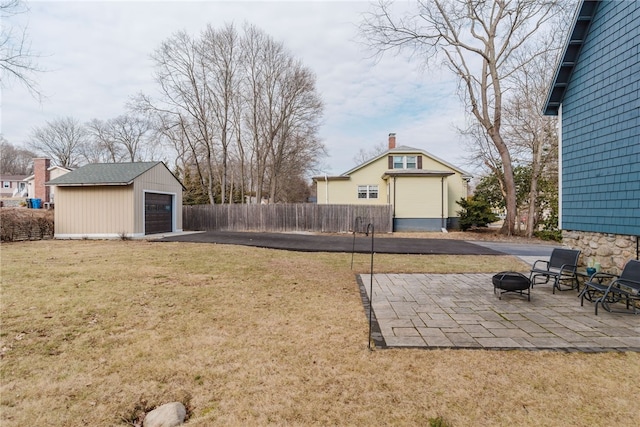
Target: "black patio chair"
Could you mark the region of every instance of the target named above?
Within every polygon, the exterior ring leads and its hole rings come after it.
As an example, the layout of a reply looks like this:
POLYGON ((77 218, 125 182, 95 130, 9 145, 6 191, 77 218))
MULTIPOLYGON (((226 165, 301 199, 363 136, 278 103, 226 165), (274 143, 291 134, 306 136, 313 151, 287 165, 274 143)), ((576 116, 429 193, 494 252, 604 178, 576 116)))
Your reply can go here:
POLYGON ((553 279, 553 294, 557 288, 560 291, 572 289, 576 287, 579 289, 579 284, 576 272, 577 268, 578 258, 580 254, 580 250, 554 248, 548 261, 542 260, 536 260, 531 270, 529 278, 532 286, 539 284, 545 284, 553 279), (565 285, 570 282, 570 287, 562 290, 561 285, 565 285), (543 278, 544 281, 539 282, 537 278, 543 278))
POLYGON ((597 272, 593 274, 585 281, 583 290, 578 295, 581 299, 581 306, 583 306, 585 299, 591 302, 594 302, 603 295, 608 288, 610 282, 619 276, 610 273, 602 272, 597 272))
POLYGON ((595 314, 598 315, 598 304, 601 304, 604 309, 610 312, 612 311, 611 305, 623 301, 626 303, 626 308, 628 311, 633 303, 633 313, 636 314, 640 313, 640 309, 634 301, 640 301, 640 260, 629 260, 625 266, 620 276, 610 275, 612 280, 607 283, 601 282, 602 276, 598 277, 598 273, 592 276, 590 280, 585 283, 585 287, 581 293, 581 306, 585 298, 591 300, 595 300, 595 314), (601 295, 597 299, 595 295, 601 295))

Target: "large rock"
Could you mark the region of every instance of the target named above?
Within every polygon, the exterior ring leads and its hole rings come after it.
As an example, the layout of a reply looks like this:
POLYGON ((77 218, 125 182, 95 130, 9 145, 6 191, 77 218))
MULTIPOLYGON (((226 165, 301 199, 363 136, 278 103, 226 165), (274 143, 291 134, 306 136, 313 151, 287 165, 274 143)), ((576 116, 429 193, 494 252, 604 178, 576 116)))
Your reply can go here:
POLYGON ((181 402, 172 402, 160 406, 147 414, 144 419, 143 423, 143 427, 175 427, 183 424, 186 417, 186 408, 181 402))

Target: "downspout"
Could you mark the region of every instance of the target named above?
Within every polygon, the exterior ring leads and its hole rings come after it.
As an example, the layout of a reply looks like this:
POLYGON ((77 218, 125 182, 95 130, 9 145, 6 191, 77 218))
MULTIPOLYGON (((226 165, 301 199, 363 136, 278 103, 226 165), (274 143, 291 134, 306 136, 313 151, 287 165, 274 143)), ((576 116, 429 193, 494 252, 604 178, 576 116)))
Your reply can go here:
POLYGON ((328 184, 328 177, 326 173, 325 174, 325 204, 328 204, 329 197, 328 184))
POLYGON ((394 183, 393 188, 393 219, 395 219, 396 215, 396 184, 397 176, 394 176, 393 183, 394 183))
POLYGON ((396 208, 396 184, 397 176, 393 176, 393 204, 392 223, 392 232, 395 232, 395 228, 396 208))
POLYGON ((444 176, 442 176, 441 179, 441 231, 443 232, 447 232, 446 230, 444 216, 444 176))

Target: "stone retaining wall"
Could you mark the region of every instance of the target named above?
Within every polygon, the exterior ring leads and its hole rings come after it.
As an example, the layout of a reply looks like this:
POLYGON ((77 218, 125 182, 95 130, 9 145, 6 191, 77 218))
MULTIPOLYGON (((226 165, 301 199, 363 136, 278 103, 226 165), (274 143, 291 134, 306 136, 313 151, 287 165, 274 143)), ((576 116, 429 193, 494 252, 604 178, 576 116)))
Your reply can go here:
POLYGON ((610 273, 619 274, 628 260, 637 258, 637 237, 633 236, 609 234, 579 231, 562 230, 563 244, 573 249, 581 249, 580 265, 584 267, 591 260, 600 263, 602 269, 610 273))
POLYGON ((10 207, 15 208, 23 206, 26 202, 26 198, 3 198, 2 197, 1 202, 2 207, 10 207))

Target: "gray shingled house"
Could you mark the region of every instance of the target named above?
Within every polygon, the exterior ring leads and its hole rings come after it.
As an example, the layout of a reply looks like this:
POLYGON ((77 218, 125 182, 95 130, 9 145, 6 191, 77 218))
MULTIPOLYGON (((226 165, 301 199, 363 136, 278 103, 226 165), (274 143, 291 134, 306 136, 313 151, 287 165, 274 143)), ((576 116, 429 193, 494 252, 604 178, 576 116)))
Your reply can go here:
POLYGON ((146 235, 182 231, 182 192, 184 188, 163 162, 136 162, 128 163, 90 164, 47 182, 46 185, 56 185, 55 222, 55 237, 65 239, 98 238, 141 237, 146 235))

